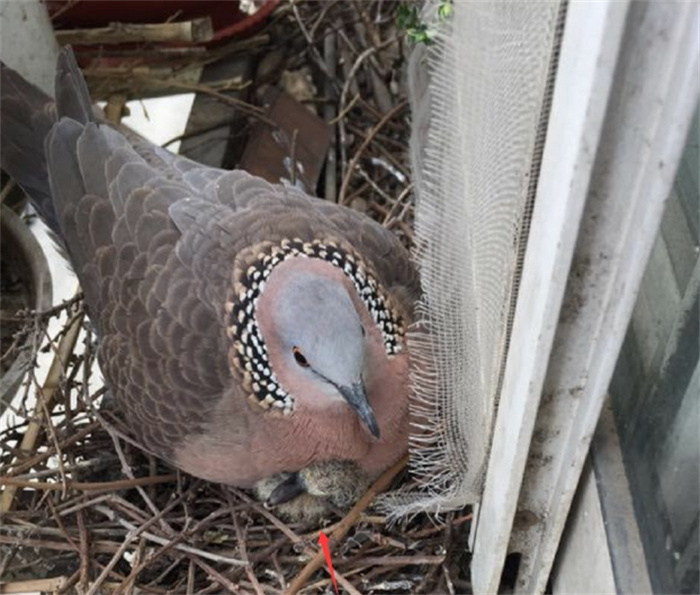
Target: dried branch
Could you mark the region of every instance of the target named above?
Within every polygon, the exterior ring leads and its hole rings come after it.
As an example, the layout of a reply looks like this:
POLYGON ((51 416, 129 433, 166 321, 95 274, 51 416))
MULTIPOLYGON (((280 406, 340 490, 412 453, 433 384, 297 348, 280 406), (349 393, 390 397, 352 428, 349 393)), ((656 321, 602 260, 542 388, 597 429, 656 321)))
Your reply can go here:
POLYGON ((345 199, 350 181, 353 171, 364 151, 371 142, 375 135, 396 115, 407 105, 407 101, 403 101, 398 104, 381 119, 378 124, 371 129, 351 160, 341 186, 338 203, 345 204, 345 199))
POLYGON ((172 23, 153 24, 111 23, 106 27, 77 29, 58 29, 55 33, 59 45, 105 45, 135 43, 201 43, 211 41, 214 35, 211 18, 205 17, 191 20, 172 23))

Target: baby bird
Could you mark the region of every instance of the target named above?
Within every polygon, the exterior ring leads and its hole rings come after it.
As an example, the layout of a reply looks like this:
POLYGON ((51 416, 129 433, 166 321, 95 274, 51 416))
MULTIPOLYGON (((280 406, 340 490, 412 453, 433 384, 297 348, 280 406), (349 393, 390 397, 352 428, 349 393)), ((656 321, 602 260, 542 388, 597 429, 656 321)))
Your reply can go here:
POLYGON ((253 489, 257 498, 289 521, 298 522, 314 523, 327 516, 328 512, 335 509, 342 511, 351 506, 368 489, 370 481, 357 464, 351 461, 331 461, 314 463, 297 472, 277 474, 256 483, 253 489))

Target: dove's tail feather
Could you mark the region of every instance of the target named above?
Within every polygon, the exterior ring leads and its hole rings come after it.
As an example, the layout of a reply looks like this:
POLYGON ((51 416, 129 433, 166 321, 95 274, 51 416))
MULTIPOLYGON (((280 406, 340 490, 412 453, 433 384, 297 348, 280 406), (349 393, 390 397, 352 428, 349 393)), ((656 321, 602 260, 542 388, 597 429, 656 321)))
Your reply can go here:
POLYGON ((96 121, 88 89, 84 78, 77 64, 73 51, 70 46, 66 46, 60 51, 57 64, 55 84, 57 119, 66 117, 74 120, 83 125, 96 121))
POLYGON ((45 149, 45 141, 58 118, 67 117, 83 124, 95 120, 86 84, 78 68, 71 47, 61 49, 56 76, 56 102, 51 98, 3 63, 0 63, 0 161, 2 169, 8 173, 29 196, 32 204, 41 217, 57 236, 62 236, 53 203, 48 174, 45 149))
POLYGON ((26 81, 14 71, 2 63, 0 83, 0 163, 4 171, 9 174, 28 195, 35 209, 56 234, 60 235, 52 201, 44 149, 44 142, 55 120, 55 105, 52 99, 37 88, 26 81))

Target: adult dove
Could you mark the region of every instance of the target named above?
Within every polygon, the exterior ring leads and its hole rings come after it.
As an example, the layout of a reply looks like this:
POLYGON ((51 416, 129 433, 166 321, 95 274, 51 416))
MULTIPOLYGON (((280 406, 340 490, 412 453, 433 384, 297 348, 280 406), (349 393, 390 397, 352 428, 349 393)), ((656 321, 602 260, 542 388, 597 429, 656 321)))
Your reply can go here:
POLYGON ((391 233, 358 212, 308 196, 297 189, 271 184, 246 173, 206 167, 111 127, 96 118, 84 81, 69 47, 62 50, 58 61, 54 102, 3 64, 0 131, 2 166, 30 196, 36 209, 64 247, 84 291, 85 305, 99 337, 99 364, 135 439, 146 449, 179 468, 204 479, 246 488, 277 474, 289 487, 289 475, 323 462, 344 461, 371 478, 395 462, 407 450, 409 367, 405 334, 419 291, 418 277, 406 250, 391 233))

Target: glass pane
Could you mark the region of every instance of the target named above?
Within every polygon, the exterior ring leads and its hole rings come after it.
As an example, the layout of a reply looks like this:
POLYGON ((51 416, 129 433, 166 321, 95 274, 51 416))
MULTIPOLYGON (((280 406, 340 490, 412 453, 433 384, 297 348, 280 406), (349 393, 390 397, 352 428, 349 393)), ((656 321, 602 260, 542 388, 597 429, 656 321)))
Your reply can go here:
POLYGON ((698 217, 700 202, 698 190, 699 157, 698 146, 698 116, 697 111, 672 193, 666 206, 662 224, 647 267, 630 325, 610 389, 625 465, 654 592, 663 593, 700 593, 698 522, 700 502, 700 478, 698 462, 700 454, 699 317, 698 288, 700 284, 698 217))

